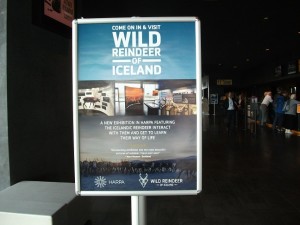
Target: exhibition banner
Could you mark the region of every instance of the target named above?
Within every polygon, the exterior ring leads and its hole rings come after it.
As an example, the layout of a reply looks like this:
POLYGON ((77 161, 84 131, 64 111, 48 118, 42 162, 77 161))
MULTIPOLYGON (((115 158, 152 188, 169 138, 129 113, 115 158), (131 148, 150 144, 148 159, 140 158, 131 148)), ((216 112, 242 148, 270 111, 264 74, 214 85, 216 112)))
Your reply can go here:
POLYGON ((200 192, 202 179, 201 168, 202 149, 201 116, 201 74, 200 23, 196 17, 171 17, 145 18, 135 17, 127 18, 79 19, 73 21, 73 34, 72 38, 73 52, 73 96, 75 179, 76 193, 80 195, 175 195, 196 194, 200 192))

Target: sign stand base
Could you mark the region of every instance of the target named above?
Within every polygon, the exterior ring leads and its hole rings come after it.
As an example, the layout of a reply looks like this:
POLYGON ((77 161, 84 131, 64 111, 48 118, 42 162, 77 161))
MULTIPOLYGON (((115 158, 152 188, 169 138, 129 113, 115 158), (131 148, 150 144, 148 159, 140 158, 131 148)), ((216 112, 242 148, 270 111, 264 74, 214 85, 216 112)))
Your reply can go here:
POLYGON ((146 196, 131 196, 131 211, 132 225, 146 225, 146 196))

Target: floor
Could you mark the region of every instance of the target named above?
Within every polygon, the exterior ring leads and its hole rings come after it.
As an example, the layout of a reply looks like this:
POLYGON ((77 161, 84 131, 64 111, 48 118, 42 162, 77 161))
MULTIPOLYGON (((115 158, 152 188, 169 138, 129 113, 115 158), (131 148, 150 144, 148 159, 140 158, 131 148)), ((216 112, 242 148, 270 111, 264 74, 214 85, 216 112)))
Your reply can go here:
MULTIPOLYGON (((300 225, 300 136, 274 132, 268 127, 258 127, 255 133, 247 129, 237 128, 234 134, 228 136, 221 117, 206 114, 203 118, 202 151, 202 190, 198 195, 178 196, 145 196, 146 208, 146 225, 278 225, 300 225)), ((92 201, 91 221, 87 224, 98 225, 131 225, 131 196, 115 197, 108 196, 106 197, 90 197, 92 201)))

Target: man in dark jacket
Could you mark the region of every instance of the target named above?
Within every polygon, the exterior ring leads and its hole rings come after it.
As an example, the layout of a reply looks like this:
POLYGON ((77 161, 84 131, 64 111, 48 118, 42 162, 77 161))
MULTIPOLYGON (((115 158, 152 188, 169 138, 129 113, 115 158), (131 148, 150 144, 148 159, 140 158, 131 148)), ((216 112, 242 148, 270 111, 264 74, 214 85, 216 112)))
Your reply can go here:
POLYGON ((237 107, 237 103, 234 98, 234 94, 232 92, 228 92, 227 96, 226 94, 226 99, 224 100, 225 116, 227 129, 229 134, 231 134, 233 131, 235 126, 236 112, 237 107))

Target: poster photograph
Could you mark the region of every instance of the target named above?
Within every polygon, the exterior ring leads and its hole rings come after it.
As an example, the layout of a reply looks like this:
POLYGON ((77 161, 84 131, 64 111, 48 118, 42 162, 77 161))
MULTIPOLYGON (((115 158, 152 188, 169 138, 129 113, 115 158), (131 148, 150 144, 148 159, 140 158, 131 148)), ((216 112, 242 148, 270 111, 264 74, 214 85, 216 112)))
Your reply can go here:
POLYGON ((72 26, 72 21, 74 20, 75 10, 74 0, 44 0, 44 15, 45 15, 61 23, 70 27, 72 26))
POLYGON ((76 191, 77 195, 175 195, 198 194, 201 190, 201 156, 202 152, 201 127, 201 85, 200 26, 198 19, 193 17, 179 17, 143 18, 78 19, 73 21, 73 96, 75 176, 76 191))

